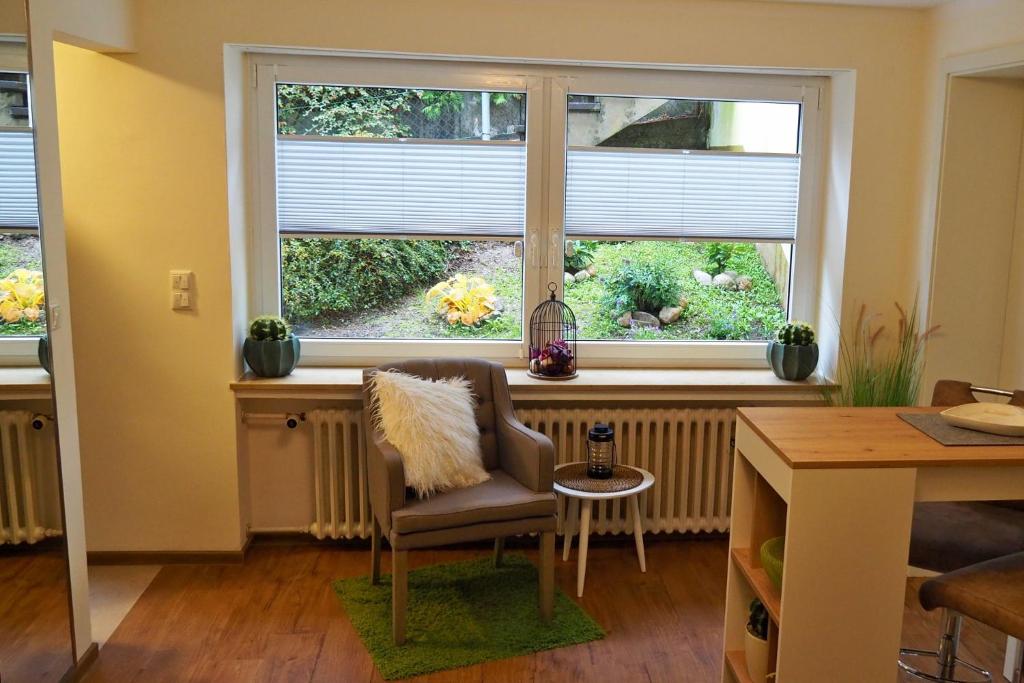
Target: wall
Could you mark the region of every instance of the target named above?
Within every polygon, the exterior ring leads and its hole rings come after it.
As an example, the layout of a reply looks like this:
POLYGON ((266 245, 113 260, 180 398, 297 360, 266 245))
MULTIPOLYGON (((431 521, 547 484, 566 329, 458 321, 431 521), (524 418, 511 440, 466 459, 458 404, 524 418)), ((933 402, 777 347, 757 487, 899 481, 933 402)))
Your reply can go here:
POLYGON ((245 234, 237 183, 245 174, 238 158, 226 156, 226 141, 240 142, 241 132, 225 126, 225 117, 240 109, 239 58, 231 53, 225 69, 225 43, 583 60, 856 70, 856 85, 843 102, 857 115, 833 130, 858 133, 844 159, 833 162, 850 170, 849 203, 842 188, 834 188, 833 220, 846 247, 846 264, 839 263, 829 291, 846 296, 822 312, 838 318, 856 302, 886 303, 910 289, 908 226, 916 224, 920 141, 912 134, 920 122, 928 21, 924 11, 709 0, 622 2, 618 0, 523 1, 515 7, 469 0, 337 4, 319 0, 249 2, 184 0, 172 3, 143 0, 137 4, 136 54, 111 56, 64 49, 57 53, 62 101, 61 126, 71 277, 77 297, 93 314, 75 317, 76 355, 84 360, 78 371, 90 549, 230 549, 240 547, 239 484, 234 403, 227 384, 239 370, 237 347, 244 317, 238 268, 245 254, 228 236, 245 234), (168 269, 185 268, 196 272, 198 308, 188 314, 169 310, 168 269), (464 31, 470 16, 475 30, 464 31))

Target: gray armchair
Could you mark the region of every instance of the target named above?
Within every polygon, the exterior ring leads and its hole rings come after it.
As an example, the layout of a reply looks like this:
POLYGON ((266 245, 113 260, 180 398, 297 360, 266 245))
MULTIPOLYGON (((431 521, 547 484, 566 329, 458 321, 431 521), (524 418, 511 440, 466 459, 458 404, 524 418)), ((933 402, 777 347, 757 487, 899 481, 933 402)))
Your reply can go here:
POLYGON ((534 533, 540 535, 540 616, 550 621, 553 608, 556 499, 553 490, 554 447, 548 438, 523 426, 515 417, 504 368, 499 364, 477 359, 419 359, 383 365, 363 372, 363 425, 366 438, 366 462, 373 519, 371 578, 375 584, 380 578, 381 534, 386 535, 392 549, 393 633, 396 644, 404 643, 407 594, 407 562, 409 550, 495 538, 495 563, 500 565, 505 536, 534 533), (369 380, 376 371, 393 369, 430 380, 460 376, 470 381, 477 401, 476 418, 480 433, 483 464, 493 478, 480 484, 435 495, 422 500, 407 494, 401 455, 372 424, 369 380))

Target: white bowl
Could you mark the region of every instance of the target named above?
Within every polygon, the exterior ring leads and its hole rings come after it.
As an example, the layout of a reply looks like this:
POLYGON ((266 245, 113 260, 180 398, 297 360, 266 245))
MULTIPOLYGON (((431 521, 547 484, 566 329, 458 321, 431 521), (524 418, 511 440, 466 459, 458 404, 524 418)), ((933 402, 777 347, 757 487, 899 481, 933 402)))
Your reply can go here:
POLYGON ((946 422, 958 427, 989 433, 1007 436, 1024 436, 1024 408, 999 403, 978 402, 958 406, 944 410, 940 414, 946 422))

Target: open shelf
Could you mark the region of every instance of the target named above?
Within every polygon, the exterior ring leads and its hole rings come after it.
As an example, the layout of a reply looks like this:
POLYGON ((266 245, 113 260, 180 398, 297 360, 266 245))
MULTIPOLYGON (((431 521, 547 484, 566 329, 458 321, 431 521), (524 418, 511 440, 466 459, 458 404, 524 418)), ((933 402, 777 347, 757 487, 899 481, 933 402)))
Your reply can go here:
POLYGON ((726 651, 725 656, 726 666, 733 676, 737 683, 753 683, 748 672, 746 664, 745 653, 740 649, 735 651, 726 651))
POLYGON ((731 552, 732 558, 736 566, 747 581, 751 589, 757 597, 765 606, 771 619, 776 625, 780 623, 781 605, 781 596, 779 591, 771 581, 763 568, 754 566, 751 551, 747 548, 734 548, 731 552))

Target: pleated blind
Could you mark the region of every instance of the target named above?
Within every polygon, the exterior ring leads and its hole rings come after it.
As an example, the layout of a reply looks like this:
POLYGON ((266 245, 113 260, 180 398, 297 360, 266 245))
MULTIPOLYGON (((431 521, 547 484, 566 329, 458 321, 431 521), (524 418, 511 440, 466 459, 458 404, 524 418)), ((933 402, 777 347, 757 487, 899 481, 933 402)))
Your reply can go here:
POLYGON ((516 236, 524 234, 526 149, 522 142, 426 142, 393 140, 369 141, 291 136, 279 136, 277 143, 277 202, 279 232, 287 234, 477 235, 496 236, 516 236))
POLYGON ((38 228, 39 224, 33 136, 31 131, 0 131, 0 228, 38 228))
POLYGON ((798 155, 703 152, 673 150, 582 148, 568 149, 565 218, 567 235, 603 238, 629 238, 660 237, 782 241, 795 239, 799 198, 800 159, 798 155))

